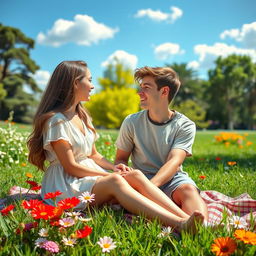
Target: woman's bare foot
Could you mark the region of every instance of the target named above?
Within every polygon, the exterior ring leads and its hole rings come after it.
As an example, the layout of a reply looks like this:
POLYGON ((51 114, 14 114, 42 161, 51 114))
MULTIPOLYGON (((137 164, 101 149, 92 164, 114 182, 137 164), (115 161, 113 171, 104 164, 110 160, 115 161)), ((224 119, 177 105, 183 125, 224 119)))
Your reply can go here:
POLYGON ((197 232, 197 226, 198 224, 202 224, 204 220, 204 215, 200 212, 196 210, 187 220, 181 222, 180 229, 179 227, 178 231, 183 231, 181 230, 187 231, 193 233, 193 234, 197 232))

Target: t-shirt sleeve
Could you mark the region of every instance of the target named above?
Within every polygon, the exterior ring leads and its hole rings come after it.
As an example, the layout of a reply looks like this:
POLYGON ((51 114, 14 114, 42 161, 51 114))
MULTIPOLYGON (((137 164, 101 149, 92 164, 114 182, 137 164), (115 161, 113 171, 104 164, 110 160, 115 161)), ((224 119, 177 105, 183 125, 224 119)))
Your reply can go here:
POLYGON ((120 129, 116 143, 116 147, 126 152, 131 152, 134 146, 133 138, 134 138, 132 130, 132 124, 130 119, 129 116, 123 121, 123 122, 120 129))
POLYGON ((67 121, 64 120, 60 118, 54 118, 54 117, 49 120, 47 125, 46 125, 44 134, 43 135, 43 141, 44 141, 43 145, 44 149, 52 152, 53 150, 52 145, 51 147, 51 142, 60 140, 64 140, 67 141, 72 147, 72 145, 69 134, 69 130, 68 126, 67 121))
POLYGON ((181 149, 185 151, 186 151, 188 157, 192 155, 192 147, 194 142, 196 130, 196 127, 194 123, 193 122, 189 122, 184 124, 179 128, 179 129, 175 137, 174 144, 173 142, 172 149, 181 149))

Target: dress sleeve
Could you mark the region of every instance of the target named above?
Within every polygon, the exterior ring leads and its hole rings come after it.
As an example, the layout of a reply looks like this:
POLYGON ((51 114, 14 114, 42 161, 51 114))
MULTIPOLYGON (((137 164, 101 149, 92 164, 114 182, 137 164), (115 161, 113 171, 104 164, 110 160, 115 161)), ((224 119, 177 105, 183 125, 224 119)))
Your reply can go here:
POLYGON ((172 146, 172 149, 181 149, 185 151, 186 151, 188 157, 192 155, 192 149, 193 143, 195 138, 196 128, 195 124, 193 122, 189 122, 184 124, 183 124, 178 131, 175 138, 174 142, 172 146))
POLYGON ((47 125, 46 126, 45 131, 43 135, 43 145, 44 149, 52 152, 53 150, 52 145, 51 147, 51 142, 60 140, 64 140, 67 141, 72 147, 72 144, 70 138, 70 130, 68 124, 69 123, 65 120, 60 118, 54 118, 54 117, 49 120, 47 125))
POLYGON ((129 116, 123 121, 123 122, 120 129, 118 137, 116 143, 117 148, 122 150, 126 152, 130 152, 133 150, 134 144, 134 140, 133 131, 129 116))

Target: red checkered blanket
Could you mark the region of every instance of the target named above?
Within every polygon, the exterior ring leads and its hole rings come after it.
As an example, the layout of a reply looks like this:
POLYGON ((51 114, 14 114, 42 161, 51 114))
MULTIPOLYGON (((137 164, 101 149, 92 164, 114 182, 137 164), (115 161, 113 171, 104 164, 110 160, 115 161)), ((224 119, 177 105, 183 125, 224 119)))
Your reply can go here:
POLYGON ((245 220, 249 224, 252 217, 254 218, 254 223, 256 220, 256 200, 252 199, 249 194, 245 193, 233 198, 216 191, 201 191, 200 195, 207 204, 209 214, 209 218, 208 222, 213 225, 219 224, 222 220, 224 211, 229 216, 235 215, 236 216, 240 216, 240 218, 245 220))
MULTIPOLYGON (((253 216, 255 223, 256 221, 256 200, 252 199, 247 193, 245 193, 237 197, 232 198, 221 193, 216 191, 212 191, 201 191, 201 196, 206 203, 208 208, 209 216, 208 225, 216 225, 220 224, 223 218, 224 211, 227 216, 238 216, 249 224, 253 216)), ((10 203, 10 202, 14 200, 27 199, 25 200, 34 199, 40 199, 40 194, 26 194, 27 190, 19 187, 13 187, 10 191, 11 195, 6 198, 0 199, 0 210, 10 203)))

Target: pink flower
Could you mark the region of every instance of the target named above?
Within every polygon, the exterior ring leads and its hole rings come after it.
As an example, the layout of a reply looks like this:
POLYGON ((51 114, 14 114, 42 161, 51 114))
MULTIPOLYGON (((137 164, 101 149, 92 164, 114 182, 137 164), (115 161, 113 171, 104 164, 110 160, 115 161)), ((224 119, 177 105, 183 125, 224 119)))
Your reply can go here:
POLYGON ((58 244, 52 241, 46 241, 43 243, 41 248, 43 248, 48 251, 53 253, 57 253, 59 252, 59 248, 58 244))

